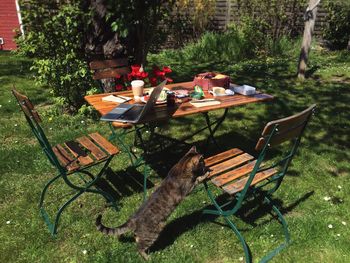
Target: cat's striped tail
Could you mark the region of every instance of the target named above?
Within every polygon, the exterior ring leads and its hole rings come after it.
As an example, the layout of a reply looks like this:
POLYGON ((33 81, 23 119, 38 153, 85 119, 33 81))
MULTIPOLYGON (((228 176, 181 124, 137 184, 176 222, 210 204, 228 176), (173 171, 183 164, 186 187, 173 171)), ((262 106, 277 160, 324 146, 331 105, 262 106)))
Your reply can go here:
POLYGON ((103 233, 109 235, 114 235, 119 237, 120 236, 130 230, 128 226, 128 222, 127 222, 119 227, 115 228, 110 228, 103 225, 101 221, 102 217, 102 215, 98 215, 96 219, 96 223, 95 224, 98 230, 103 233))

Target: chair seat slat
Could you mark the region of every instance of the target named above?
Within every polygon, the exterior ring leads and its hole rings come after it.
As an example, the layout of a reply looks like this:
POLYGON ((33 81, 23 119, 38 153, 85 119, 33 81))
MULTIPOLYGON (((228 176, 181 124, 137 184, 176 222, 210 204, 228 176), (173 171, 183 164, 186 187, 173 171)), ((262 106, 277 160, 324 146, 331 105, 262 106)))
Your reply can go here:
POLYGON ((210 167, 211 171, 209 177, 212 177, 221 173, 227 171, 245 163, 253 159, 254 159, 254 157, 246 153, 243 153, 243 154, 236 156, 230 159, 210 167))
POLYGON ((98 133, 91 133, 93 134, 89 134, 89 137, 93 139, 96 143, 108 153, 111 155, 114 155, 118 153, 119 151, 119 149, 115 146, 112 144, 98 133))
POLYGON ((251 162, 228 172, 220 175, 216 177, 211 180, 216 186, 220 187, 232 181, 236 180, 241 177, 250 173, 253 169, 256 163, 256 160, 255 160, 251 162))
POLYGON ((78 158, 79 163, 82 165, 88 165, 94 162, 92 158, 81 148, 80 147, 78 143, 74 141, 69 141, 65 143, 65 145, 74 156, 78 158))
MULTIPOLYGON (((231 184, 225 185, 223 188, 224 191, 231 195, 236 193, 242 191, 249 177, 250 176, 247 176, 231 184)), ((276 174, 277 172, 277 170, 273 168, 257 173, 254 178, 250 186, 253 186, 266 179, 276 174)))
POLYGON ((205 160, 205 165, 210 167, 218 163, 226 160, 230 158, 238 155, 243 153, 243 151, 237 148, 235 148, 218 154, 207 158, 205 160))
POLYGON ((101 160, 107 157, 106 153, 105 153, 97 146, 86 136, 84 136, 77 139, 77 141, 83 146, 89 150, 90 150, 92 154, 97 160, 101 160))
POLYGON ((75 170, 79 168, 79 166, 77 163, 76 159, 71 157, 67 151, 60 145, 57 145, 52 148, 54 153, 62 166, 66 169, 66 170, 71 171, 75 170))

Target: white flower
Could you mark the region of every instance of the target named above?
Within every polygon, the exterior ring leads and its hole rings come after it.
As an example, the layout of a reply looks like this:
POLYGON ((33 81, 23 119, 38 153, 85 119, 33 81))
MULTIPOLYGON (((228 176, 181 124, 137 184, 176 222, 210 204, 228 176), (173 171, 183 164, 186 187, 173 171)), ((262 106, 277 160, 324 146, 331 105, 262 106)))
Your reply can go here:
POLYGON ((0 105, 0 107, 1 109, 2 105, 0 105))
POLYGON ((346 223, 345 221, 344 221, 341 222, 345 227, 346 223))
POLYGON ((84 124, 84 120, 82 120, 81 123, 84 124))
POLYGON ((5 224, 10 224, 12 222, 9 220, 5 222, 7 223, 5 224))
POLYGON ((273 233, 272 235, 271 233, 270 237, 274 237, 273 233))
POLYGON ((14 124, 15 127, 19 126, 17 125, 19 124, 14 124))
POLYGON ((340 234, 338 232, 337 237, 340 237, 340 234))
POLYGON ((245 258, 241 257, 240 256, 239 261, 243 261, 243 259, 245 258))
POLYGON ((195 246, 192 244, 191 243, 190 248, 193 248, 195 246))
POLYGON ((87 250, 83 250, 82 252, 85 256, 87 254, 87 250))
POLYGON ((327 201, 331 200, 331 197, 327 196, 323 198, 326 202, 327 201))
POLYGON ((50 127, 49 130, 52 130, 54 128, 50 127))
POLYGON ((332 223, 331 225, 330 223, 328 226, 329 229, 332 229, 333 227, 332 223))
POLYGON ((11 100, 8 100, 9 103, 11 103, 11 100))
POLYGON ((340 185, 336 186, 339 188, 337 189, 342 189, 342 186, 340 185))

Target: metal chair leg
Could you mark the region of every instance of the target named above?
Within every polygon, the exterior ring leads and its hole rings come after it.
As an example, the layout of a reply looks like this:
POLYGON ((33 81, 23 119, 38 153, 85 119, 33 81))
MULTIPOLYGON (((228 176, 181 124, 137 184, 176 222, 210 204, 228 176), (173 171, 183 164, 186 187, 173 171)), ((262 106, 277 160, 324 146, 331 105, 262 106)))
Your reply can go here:
POLYGON ((229 216, 224 216, 224 218, 225 220, 236 235, 240 241, 243 247, 246 261, 246 263, 250 263, 252 262, 251 253, 249 248, 244 238, 236 227, 233 223, 228 217, 229 216))
POLYGON ((39 203, 39 208, 41 208, 43 204, 44 199, 49 186, 59 178, 61 177, 61 174, 58 175, 50 180, 45 186, 41 194, 41 195, 39 203))
POLYGON ((290 244, 290 235, 288 230, 288 226, 282 214, 279 210, 268 197, 265 196, 264 201, 270 205, 275 213, 277 214, 278 218, 281 223, 282 224, 285 237, 285 242, 270 252, 259 261, 262 263, 264 263, 269 261, 270 260, 285 248, 290 244))
POLYGON ((83 192, 84 191, 80 191, 77 193, 66 202, 65 202, 63 206, 61 206, 57 213, 55 217, 54 223, 52 224, 48 214, 47 214, 46 210, 42 207, 40 207, 40 211, 44 219, 44 220, 48 227, 50 232, 54 238, 57 233, 57 229, 60 217, 64 209, 71 203, 80 196, 83 192))

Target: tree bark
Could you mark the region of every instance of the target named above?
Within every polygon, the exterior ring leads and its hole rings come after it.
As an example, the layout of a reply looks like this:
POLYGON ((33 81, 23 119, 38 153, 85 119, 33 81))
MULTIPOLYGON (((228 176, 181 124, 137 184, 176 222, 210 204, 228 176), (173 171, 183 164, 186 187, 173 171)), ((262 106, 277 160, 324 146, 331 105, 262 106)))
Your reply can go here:
POLYGON ((298 78, 300 79, 304 79, 305 77, 305 73, 309 55, 309 53, 311 45, 312 37, 314 30, 315 23, 317 12, 317 4, 320 0, 310 0, 308 6, 308 10, 306 11, 304 16, 305 22, 303 37, 300 55, 299 57, 298 70, 298 78))
POLYGON ((106 22, 107 8, 107 4, 108 4, 106 0, 91 0, 87 1, 86 0, 85 9, 87 12, 93 10, 94 14, 88 32, 86 32, 86 42, 85 49, 88 55, 92 59, 110 59, 120 57, 125 53, 125 48, 120 42, 119 38, 118 33, 112 31, 111 26, 106 22))

